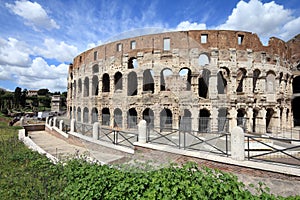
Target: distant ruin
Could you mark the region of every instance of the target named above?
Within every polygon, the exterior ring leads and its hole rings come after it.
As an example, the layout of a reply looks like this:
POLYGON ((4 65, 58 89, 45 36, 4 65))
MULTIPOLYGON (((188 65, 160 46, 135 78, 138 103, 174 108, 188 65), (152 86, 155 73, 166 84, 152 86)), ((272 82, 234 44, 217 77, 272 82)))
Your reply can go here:
POLYGON ((293 85, 293 81, 300 85, 298 70, 300 70, 300 47, 299 36, 287 42, 274 38, 270 38, 268 46, 263 46, 257 35, 249 32, 213 30, 191 30, 147 35, 116 41, 93 48, 82 53, 75 57, 73 63, 69 67, 67 104, 68 108, 68 117, 82 123, 93 123, 98 121, 100 125, 128 129, 136 128, 137 123, 144 118, 150 127, 158 126, 177 129, 181 128, 203 132, 228 132, 238 125, 248 132, 269 133, 277 133, 294 127, 294 117, 292 105, 292 100, 296 100, 294 93, 300 92, 293 85))

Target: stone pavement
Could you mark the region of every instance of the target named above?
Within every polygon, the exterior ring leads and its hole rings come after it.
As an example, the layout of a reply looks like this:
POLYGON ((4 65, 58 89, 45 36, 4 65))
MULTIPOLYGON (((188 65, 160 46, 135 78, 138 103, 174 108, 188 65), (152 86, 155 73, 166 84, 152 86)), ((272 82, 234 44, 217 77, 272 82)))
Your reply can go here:
MULTIPOLYGON (((183 161, 183 158, 179 155, 166 153, 159 151, 145 150, 147 151, 136 150, 134 155, 122 152, 95 144, 78 139, 69 138, 67 141, 65 138, 57 137, 45 131, 36 131, 28 133, 32 141, 43 149, 48 153, 58 158, 69 157, 81 155, 85 155, 101 162, 102 163, 132 163, 139 162, 143 163, 148 161, 155 166, 164 166, 173 162, 179 163, 183 161)), ((260 175, 231 170, 225 170, 233 173, 237 175, 240 181, 241 181, 247 186, 252 183, 258 188, 259 182, 265 183, 267 187, 269 187, 272 194, 284 196, 289 196, 300 195, 300 177, 296 178, 291 178, 278 175, 273 176, 269 176, 265 174, 260 175)), ((254 188, 247 187, 250 191, 255 192, 254 188)))

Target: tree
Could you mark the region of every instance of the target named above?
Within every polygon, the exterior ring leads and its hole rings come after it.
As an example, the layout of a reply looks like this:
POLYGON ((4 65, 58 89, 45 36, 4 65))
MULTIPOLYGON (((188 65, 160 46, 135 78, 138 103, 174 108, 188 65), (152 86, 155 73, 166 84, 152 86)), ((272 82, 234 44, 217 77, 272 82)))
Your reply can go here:
POLYGON ((19 108, 20 106, 21 96, 22 92, 21 94, 22 89, 20 87, 16 87, 14 94, 14 108, 19 108))
POLYGON ((26 106, 26 101, 28 92, 27 89, 24 89, 22 92, 20 100, 20 103, 23 108, 26 106))
POLYGON ((49 92, 49 90, 47 89, 39 89, 37 93, 39 96, 46 96, 49 92))

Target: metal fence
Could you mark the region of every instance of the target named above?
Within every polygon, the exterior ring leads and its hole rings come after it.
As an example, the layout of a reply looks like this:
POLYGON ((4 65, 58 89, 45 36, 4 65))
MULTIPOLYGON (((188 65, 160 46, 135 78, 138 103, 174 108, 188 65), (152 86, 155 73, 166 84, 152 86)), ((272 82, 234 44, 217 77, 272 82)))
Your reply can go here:
POLYGON ((281 138, 267 137, 248 135, 245 136, 246 142, 246 158, 249 160, 261 160, 269 162, 273 162, 300 166, 300 140, 287 139, 281 138))
POLYGON ((230 144, 230 135, 226 133, 206 133, 195 131, 190 131, 179 129, 164 128, 158 127, 152 128, 154 129, 147 128, 147 142, 150 143, 162 144, 165 145, 181 149, 197 151, 201 151, 213 153, 221 155, 229 156, 230 147, 229 142, 230 144))
POLYGON ((92 124, 88 124, 76 122, 75 125, 75 132, 80 133, 83 135, 87 136, 92 137, 93 131, 93 126, 92 124))

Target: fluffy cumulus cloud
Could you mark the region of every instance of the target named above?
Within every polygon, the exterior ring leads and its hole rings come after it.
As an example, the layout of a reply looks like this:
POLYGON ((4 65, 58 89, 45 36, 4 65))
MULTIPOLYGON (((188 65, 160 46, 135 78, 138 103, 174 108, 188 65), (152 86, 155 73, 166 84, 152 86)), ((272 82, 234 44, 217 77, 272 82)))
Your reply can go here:
POLYGON ((0 38, 0 65, 16 65, 21 67, 23 66, 27 66, 31 61, 29 54, 31 53, 31 51, 29 47, 26 43, 10 37, 10 38, 6 39, 8 40, 0 38))
POLYGON ((300 28, 299 23, 300 19, 293 16, 293 11, 286 9, 281 5, 276 4, 274 1, 267 3, 263 3, 258 0, 250 0, 248 3, 241 0, 235 7, 225 23, 219 26, 218 29, 230 29, 248 31, 257 33, 258 35, 262 37, 281 36, 285 40, 290 39, 295 33, 300 32, 300 28))
POLYGON ((48 16, 47 12, 43 9, 41 5, 36 2, 24 1, 15 1, 15 4, 11 4, 7 3, 4 5, 8 8, 15 14, 25 19, 25 24, 31 26, 35 29, 37 30, 41 28, 44 28, 49 30, 54 29, 59 29, 59 25, 52 19, 48 16))
POLYGON ((183 21, 181 22, 177 25, 176 30, 205 30, 206 28, 206 24, 202 23, 199 24, 195 22, 193 23, 192 23, 188 21, 183 21))
POLYGON ((36 89, 44 88, 48 88, 51 91, 66 91, 67 87, 67 83, 68 65, 64 64, 61 64, 57 66, 53 65, 48 65, 46 61, 42 58, 40 57, 36 57, 38 58, 35 58, 27 69, 21 68, 15 68, 14 71, 14 76, 18 77, 17 82, 17 84, 25 88, 36 89))
POLYGON ((57 61, 64 62, 71 62, 74 57, 78 54, 78 48, 72 45, 69 45, 62 41, 58 43, 53 39, 45 39, 43 45, 43 47, 35 47, 34 49, 36 53, 46 58, 52 59, 56 59, 57 61))

